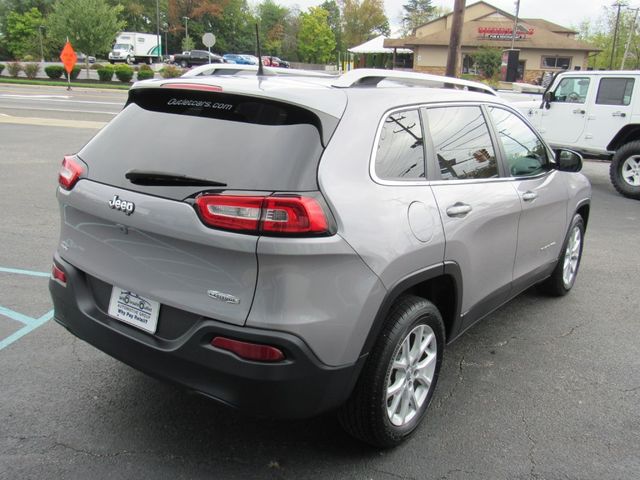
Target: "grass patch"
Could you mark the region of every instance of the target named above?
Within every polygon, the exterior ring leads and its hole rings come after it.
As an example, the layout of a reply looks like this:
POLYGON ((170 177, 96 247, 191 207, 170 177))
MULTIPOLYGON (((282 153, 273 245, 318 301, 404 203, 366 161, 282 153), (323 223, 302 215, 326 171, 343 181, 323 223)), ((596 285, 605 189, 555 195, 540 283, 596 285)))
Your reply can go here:
MULTIPOLYGON (((24 78, 12 78, 0 77, 0 83, 33 85, 52 86, 67 87, 68 83, 65 81, 41 80, 36 79, 32 80, 24 78)), ((94 88, 124 90, 128 90, 131 85, 115 84, 108 82, 100 82, 95 80, 86 82, 80 81, 71 81, 71 87, 94 88)))

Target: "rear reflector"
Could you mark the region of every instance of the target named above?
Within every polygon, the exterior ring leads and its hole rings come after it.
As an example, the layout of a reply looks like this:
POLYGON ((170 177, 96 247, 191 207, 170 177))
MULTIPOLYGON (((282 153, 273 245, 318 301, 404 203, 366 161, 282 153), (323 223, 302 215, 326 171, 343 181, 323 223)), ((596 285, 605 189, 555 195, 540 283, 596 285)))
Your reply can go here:
POLYGON ((275 347, 267 345, 250 343, 231 339, 223 337, 215 337, 211 342, 212 346, 234 353, 240 357, 249 360, 267 362, 276 362, 284 359, 285 357, 282 351, 275 347))
POLYGON ((66 283, 67 281, 65 272, 59 267, 55 264, 53 264, 51 276, 52 279, 56 281, 63 286, 66 287, 66 283))
POLYGON ((315 198, 295 195, 281 196, 243 196, 221 195, 204 195, 197 198, 195 202, 197 208, 204 223, 211 227, 242 232, 245 233, 300 236, 311 235, 321 235, 329 233, 329 226, 326 214, 321 205, 315 198))
POLYGON ((81 163, 72 156, 64 156, 58 177, 59 185, 66 190, 71 190, 84 172, 84 168, 81 163))

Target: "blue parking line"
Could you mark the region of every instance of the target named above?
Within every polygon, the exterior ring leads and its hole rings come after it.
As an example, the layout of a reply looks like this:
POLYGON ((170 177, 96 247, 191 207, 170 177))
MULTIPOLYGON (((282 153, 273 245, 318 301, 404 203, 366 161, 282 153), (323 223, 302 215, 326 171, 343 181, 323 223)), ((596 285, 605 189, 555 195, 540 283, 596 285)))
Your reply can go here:
POLYGON ((28 270, 9 268, 4 267, 0 267, 0 272, 7 273, 11 273, 31 276, 42 277, 49 277, 51 274, 48 272, 40 272, 28 270))
POLYGON ((37 319, 31 319, 30 318, 31 322, 9 336, 4 339, 0 341, 0 350, 1 350, 10 345, 32 331, 41 326, 51 319, 53 316, 54 311, 51 310, 42 316, 37 319))
POLYGON ((35 319, 2 306, 0 306, 0 315, 7 317, 13 320, 17 321, 26 325, 29 325, 36 320, 35 319))

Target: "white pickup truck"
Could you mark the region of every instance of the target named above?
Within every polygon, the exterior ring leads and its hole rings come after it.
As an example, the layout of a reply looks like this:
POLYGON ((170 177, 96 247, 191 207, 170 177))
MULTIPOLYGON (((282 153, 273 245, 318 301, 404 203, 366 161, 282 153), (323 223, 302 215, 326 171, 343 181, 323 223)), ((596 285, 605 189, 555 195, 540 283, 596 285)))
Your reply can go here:
POLYGON ((586 156, 608 158, 612 160, 610 167, 610 178, 616 190, 626 197, 640 200, 640 71, 570 71, 557 74, 545 92, 542 101, 514 102, 514 106, 524 113, 547 141, 554 147, 572 149, 586 156))

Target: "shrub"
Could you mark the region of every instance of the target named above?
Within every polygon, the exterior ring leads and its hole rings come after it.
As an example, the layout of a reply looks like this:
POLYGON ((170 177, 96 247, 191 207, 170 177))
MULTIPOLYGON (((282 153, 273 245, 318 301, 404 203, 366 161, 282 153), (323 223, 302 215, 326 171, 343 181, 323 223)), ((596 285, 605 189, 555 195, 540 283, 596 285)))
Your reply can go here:
POLYGON ((472 56, 475 63, 485 77, 490 79, 499 73, 502 60, 502 53, 500 49, 489 47, 480 47, 472 56))
POLYGON ((121 64, 123 65, 118 65, 115 69, 115 75, 121 82, 126 83, 130 82, 133 77, 134 72, 132 68, 125 64, 121 64))
POLYGON ((7 66, 8 72, 10 76, 14 77, 18 77, 19 73, 23 70, 23 66, 21 63, 17 62, 9 62, 7 66))
POLYGON ((90 67, 91 70, 96 70, 96 71, 102 68, 103 68, 104 65, 99 63, 93 63, 95 64, 91 64, 90 67))
MULTIPOLYGON (((76 65, 71 72, 70 78, 71 80, 75 80, 79 75, 81 71, 81 67, 80 67, 76 65)), ((68 77, 66 70, 64 70, 64 76, 66 80, 68 77)))
POLYGON ((113 79, 114 71, 114 67, 110 65, 106 65, 101 68, 97 70, 97 71, 100 81, 107 82, 112 80, 113 79))
POLYGON ((51 65, 44 68, 45 72, 48 77, 52 79, 58 79, 62 77, 65 68, 59 65, 51 65))
POLYGON ((32 55, 28 54, 22 57, 22 60, 25 62, 33 62, 34 58, 32 55))
POLYGON ((0 76, 5 68, 5 65, 0 63, 0 76))
POLYGON ((182 71, 179 67, 171 66, 170 65, 162 68, 160 71, 161 76, 166 79, 172 78, 176 78, 182 75, 182 71))
POLYGON ((137 73, 137 80, 145 80, 154 78, 155 73, 152 69, 147 67, 148 68, 144 69, 141 67, 137 73))
POLYGON ((23 70, 28 79, 35 79, 37 76, 39 72, 40 68, 40 64, 38 63, 26 63, 23 68, 23 70))

